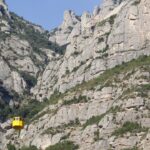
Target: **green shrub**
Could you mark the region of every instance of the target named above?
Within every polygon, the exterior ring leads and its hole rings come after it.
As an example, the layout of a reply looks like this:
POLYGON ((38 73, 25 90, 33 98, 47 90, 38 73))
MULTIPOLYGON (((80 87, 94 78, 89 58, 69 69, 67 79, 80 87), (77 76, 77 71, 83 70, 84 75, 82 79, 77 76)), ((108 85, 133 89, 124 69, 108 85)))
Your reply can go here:
POLYGON ((122 127, 116 130, 112 133, 112 135, 119 136, 124 136, 122 135, 128 132, 133 133, 145 132, 149 129, 147 128, 145 128, 138 124, 139 123, 131 122, 125 122, 122 127))
POLYGON ((56 90, 55 90, 53 94, 50 96, 49 100, 49 104, 57 104, 58 102, 61 98, 62 96, 63 98, 64 94, 62 94, 56 90))
POLYGON ((6 120, 10 113, 11 115, 12 111, 8 104, 1 104, 0 102, 0 121, 3 121, 1 122, 5 121, 6 121, 6 120))
POLYGON ((101 52, 106 54, 106 52, 109 48, 109 47, 108 43, 106 46, 101 52))
POLYGON ((7 150, 16 150, 15 146, 10 143, 8 144, 7 145, 7 150))
POLYGON ((76 51, 72 54, 76 56, 80 54, 80 52, 78 51, 76 51))
POLYGON ((73 72, 75 72, 81 67, 79 66, 75 67, 74 67, 72 71, 73 72))
MULTIPOLYGON (((104 54, 100 57, 104 58, 108 57, 108 53, 102 53, 104 54)), ((107 51, 106 49, 105 51, 107 51)))
POLYGON ((137 93, 138 91, 138 96, 144 97, 148 97, 148 94, 150 90, 150 84, 142 84, 144 85, 140 85, 140 86, 136 88, 137 93))
POLYGON ((89 69, 90 69, 92 64, 91 63, 85 67, 85 71, 89 69))
POLYGON ((94 132, 94 141, 98 141, 100 138, 99 130, 97 129, 98 130, 94 132))
POLYGON ((27 84, 29 89, 30 89, 36 85, 37 84, 37 80, 36 77, 35 77, 31 75, 27 72, 22 72, 24 71, 20 72, 21 76, 23 77, 27 84))
POLYGON ((5 41, 8 36, 9 38, 9 34, 3 33, 5 32, 0 32, 0 41, 5 41))
POLYGON ((84 129, 88 126, 90 125, 97 124, 101 121, 102 117, 103 119, 107 114, 112 113, 114 114, 120 111, 120 107, 118 106, 114 107, 112 107, 107 111, 106 112, 106 113, 101 114, 103 115, 98 116, 94 116, 87 120, 85 124, 83 125, 83 129, 84 129))
POLYGON ((101 38, 98 38, 98 43, 104 42, 104 38, 103 37, 99 37, 101 38))
POLYGON ((35 146, 31 146, 27 147, 25 146, 20 149, 21 150, 37 150, 39 149, 35 146))
POLYGON ((106 24, 107 20, 102 20, 102 21, 97 23, 97 26, 104 26, 106 24))
POLYGON ((134 146, 133 148, 123 149, 124 150, 138 150, 138 147, 134 146))
POLYGON ((14 108, 13 111, 12 113, 11 111, 11 116, 15 115, 19 115, 23 117, 24 118, 26 123, 28 123, 32 120, 36 120, 37 119, 46 113, 44 112, 41 114, 37 115, 39 112, 43 110, 43 108, 44 108, 49 105, 56 104, 61 97, 63 97, 63 94, 58 93, 60 92, 55 91, 53 95, 52 94, 49 100, 48 99, 44 99, 46 100, 42 102, 36 101, 38 100, 32 99, 28 100, 28 103, 23 105, 22 106, 18 108, 14 108))
POLYGON ((94 116, 87 120, 85 124, 84 123, 83 128, 84 130, 87 126, 95 124, 98 124, 100 121, 106 114, 103 114, 99 116, 94 116))
POLYGON ((113 107, 107 112, 111 113, 116 114, 116 113, 121 111, 121 107, 120 106, 116 106, 114 107, 113 107))
POLYGON ((112 15, 109 19, 109 23, 112 25, 113 25, 116 17, 116 15, 112 15))
POLYGON ((63 139, 63 141, 69 138, 70 134, 69 132, 68 134, 67 134, 62 137, 61 138, 60 140, 62 141, 63 139))
POLYGON ((51 128, 46 129, 42 134, 48 134, 55 135, 55 134, 64 132, 65 129, 71 127, 75 127, 81 125, 79 120, 77 117, 74 121, 70 121, 68 124, 64 124, 55 128, 49 127, 51 128))
POLYGON ((70 74, 70 72, 68 68, 67 69, 65 74, 70 74))
POLYGON ((105 22, 109 22, 112 26, 114 23, 114 21, 116 17, 116 15, 112 15, 110 18, 103 20, 96 25, 99 26, 103 26, 107 23, 105 22))
POLYGON ((29 123, 30 120, 44 108, 47 104, 47 102, 42 102, 42 103, 36 100, 30 100, 28 103, 28 104, 22 106, 18 109, 14 109, 14 110, 13 114, 16 115, 22 116, 25 120, 26 123, 29 123))
POLYGON ((59 133, 63 132, 62 128, 60 127, 53 128, 55 127, 51 127, 47 129, 41 134, 45 135, 43 134, 51 134, 52 136, 59 133))
POLYGON ((142 84, 144 85, 140 85, 140 89, 143 91, 147 92, 150 91, 150 84, 142 84))
POLYGON ((80 103, 84 103, 88 102, 88 100, 86 96, 84 96, 80 95, 78 98, 74 96, 71 100, 64 101, 63 105, 64 103, 64 105, 68 105, 80 103))
POLYGON ((47 148, 45 149, 48 150, 75 150, 79 148, 79 146, 74 144, 72 141, 63 141, 65 142, 58 143, 52 146, 50 146, 47 148))
POLYGON ((134 1, 132 5, 136 5, 135 6, 139 4, 140 4, 141 0, 138 0, 134 1))

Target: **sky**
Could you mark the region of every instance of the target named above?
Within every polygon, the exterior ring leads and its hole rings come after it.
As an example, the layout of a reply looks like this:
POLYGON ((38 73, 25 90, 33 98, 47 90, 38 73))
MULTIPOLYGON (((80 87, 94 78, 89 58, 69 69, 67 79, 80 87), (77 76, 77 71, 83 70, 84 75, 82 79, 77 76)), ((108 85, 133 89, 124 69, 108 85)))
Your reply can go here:
POLYGON ((87 11, 92 12, 95 6, 100 4, 102 0, 5 0, 8 6, 9 10, 14 12, 25 19, 34 23, 40 25, 44 28, 48 30, 50 30, 58 26, 62 23, 64 11, 67 10, 73 10, 77 15, 81 15, 84 11, 87 11))

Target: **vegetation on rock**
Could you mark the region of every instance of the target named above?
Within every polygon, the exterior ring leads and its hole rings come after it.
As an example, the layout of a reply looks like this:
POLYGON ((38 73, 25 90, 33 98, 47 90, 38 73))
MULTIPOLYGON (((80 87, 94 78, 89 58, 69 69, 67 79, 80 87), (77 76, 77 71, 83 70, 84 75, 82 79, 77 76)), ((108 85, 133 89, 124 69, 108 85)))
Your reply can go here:
POLYGON ((145 132, 148 131, 148 128, 143 127, 139 124, 135 122, 125 122, 121 128, 115 130, 112 134, 113 135, 118 136, 122 136, 126 133, 128 132, 133 133, 145 132))
POLYGON ((48 150, 75 150, 79 148, 79 146, 74 144, 72 141, 63 141, 65 142, 58 143, 52 146, 50 146, 47 148, 45 149, 48 150))

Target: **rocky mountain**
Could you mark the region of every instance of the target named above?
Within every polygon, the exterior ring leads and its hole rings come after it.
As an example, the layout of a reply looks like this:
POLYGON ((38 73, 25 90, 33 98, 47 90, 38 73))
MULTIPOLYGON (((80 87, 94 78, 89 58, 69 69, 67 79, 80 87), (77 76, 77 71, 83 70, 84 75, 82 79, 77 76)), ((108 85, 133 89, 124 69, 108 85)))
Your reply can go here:
POLYGON ((60 55, 56 54, 62 50, 61 46, 59 46, 49 41, 49 32, 44 30, 39 26, 33 24, 27 21, 13 13, 8 11, 7 6, 4 1, 1 0, 0 3, 0 65, 0 106, 2 114, 0 114, 1 121, 6 116, 9 108, 6 108, 8 105, 12 107, 20 105, 20 101, 21 101, 30 94, 30 89, 36 85, 37 81, 37 77, 42 73, 49 62, 54 59, 52 55, 60 55), (7 111, 5 114, 4 107, 7 111))
POLYGON ((34 87, 31 92, 35 95, 37 99, 41 100, 45 98, 45 97, 49 98, 54 91, 63 92, 73 87, 78 84, 85 82, 98 76, 106 70, 112 68, 117 65, 121 64, 137 58, 142 55, 149 55, 150 51, 148 50, 149 44, 149 5, 147 1, 129 1, 115 2, 111 0, 104 1, 101 9, 97 7, 94 11, 92 15, 86 12, 79 18, 71 11, 66 11, 64 15, 64 20, 61 26, 54 31, 49 38, 49 40, 56 43, 61 46, 66 46, 66 50, 64 55, 62 57, 50 62, 43 73, 43 75, 38 78, 37 86, 34 87))
POLYGON ((150 30, 149 26, 150 22, 150 4, 149 0, 104 0, 102 5, 96 6, 92 14, 84 12, 82 16, 78 16, 71 10, 64 12, 64 19, 61 25, 50 32, 43 29, 39 26, 31 23, 11 12, 9 12, 6 3, 2 0, 0 0, 0 98, 0 149, 17 150, 21 147, 21 150, 61 150, 71 150, 75 149, 84 150, 150 150, 150 134, 149 130, 150 124, 150 101, 150 30), (26 122, 26 126, 21 132, 19 136, 10 126, 11 121, 9 118, 15 114, 23 116, 26 122))

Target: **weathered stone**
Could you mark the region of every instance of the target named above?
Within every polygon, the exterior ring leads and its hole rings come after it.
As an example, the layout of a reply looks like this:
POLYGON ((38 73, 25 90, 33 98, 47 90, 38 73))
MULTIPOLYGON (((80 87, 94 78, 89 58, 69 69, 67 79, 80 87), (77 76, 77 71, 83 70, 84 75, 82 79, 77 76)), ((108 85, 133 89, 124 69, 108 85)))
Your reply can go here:
MULTIPOLYGON (((21 131, 19 139, 13 129, 9 129, 9 123, 0 123, 0 149, 5 150, 8 142, 12 141, 18 148, 24 145, 34 145, 43 150, 47 147, 58 143, 64 139, 70 140, 79 145, 79 150, 108 150, 112 148, 116 150, 127 149, 131 149, 136 146, 140 149, 149 150, 149 132, 142 130, 138 130, 133 133, 128 132, 121 136, 113 136, 114 131, 121 127, 126 122, 134 122, 138 123, 143 127, 149 127, 150 122, 149 115, 149 89, 146 89, 146 93, 142 93, 133 87, 139 88, 149 84, 149 80, 150 74, 148 65, 132 69, 130 68, 124 72, 117 74, 114 70, 110 70, 110 77, 106 72, 106 80, 103 76, 91 81, 105 71, 123 63, 130 61, 144 55, 150 55, 149 43, 150 37, 149 31, 150 17, 150 4, 149 0, 142 1, 132 0, 125 0, 121 1, 117 0, 104 0, 103 5, 95 9, 92 15, 86 11, 81 17, 76 16, 72 11, 65 11, 63 23, 50 34, 49 41, 53 42, 62 50, 64 48, 65 50, 63 55, 57 54, 50 49, 41 47, 37 53, 28 40, 22 40, 17 36, 11 36, 0 42, 0 64, 0 78, 2 81, 1 86, 9 92, 13 90, 20 95, 26 90, 27 84, 21 73, 27 73, 37 78, 38 82, 30 91, 35 98, 42 102, 44 98, 48 98, 55 92, 63 92, 65 96, 58 99, 58 104, 48 106, 38 113, 34 120, 21 131), (49 133, 42 134, 50 128, 57 131, 53 134, 49 133), (85 81, 88 82, 80 86, 67 92, 66 91, 85 81), (131 89, 131 93, 126 93, 126 89, 131 89), (64 103, 64 101, 70 101, 70 104, 64 103), (44 67, 38 65, 43 63, 44 67)), ((9 30, 9 22, 3 20, 4 26, 1 31, 9 30)), ((38 26, 31 26, 41 33, 46 33, 38 26)), ((8 102, 11 107, 16 106, 15 102, 11 98, 8 102)), ((0 105, 3 101, 3 94, 0 94, 0 105)))

